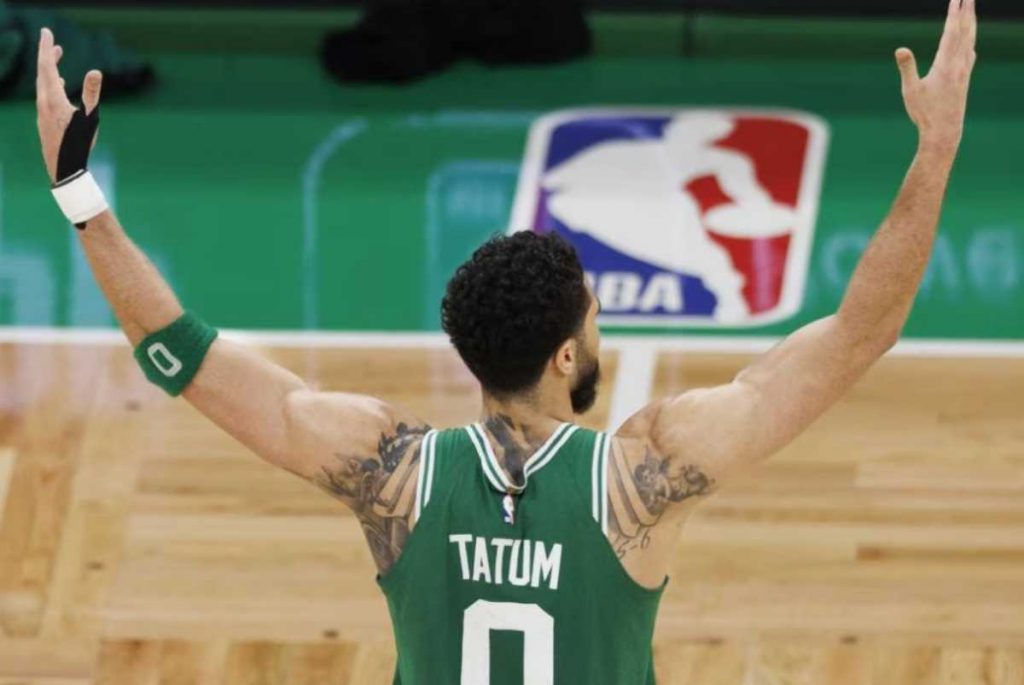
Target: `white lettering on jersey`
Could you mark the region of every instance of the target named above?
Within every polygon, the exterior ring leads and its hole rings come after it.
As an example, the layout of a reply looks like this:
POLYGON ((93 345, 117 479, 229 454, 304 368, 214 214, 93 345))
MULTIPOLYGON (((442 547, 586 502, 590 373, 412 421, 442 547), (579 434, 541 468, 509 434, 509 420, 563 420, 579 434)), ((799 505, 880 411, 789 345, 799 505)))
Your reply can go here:
POLYGON ((561 559, 562 544, 554 544, 550 556, 546 552, 544 542, 535 542, 531 586, 535 588, 544 580, 548 580, 550 589, 557 590, 561 559))
POLYGON ((549 549, 544 542, 503 538, 488 539, 467 534, 449 535, 449 542, 457 546, 462 580, 498 585, 508 582, 514 586, 539 588, 544 586, 552 590, 558 590, 563 548, 563 544, 555 543, 549 549), (472 543, 473 549, 472 572, 470 568, 469 547, 472 543))
POLYGON ((525 586, 529 584, 530 580, 530 554, 531 542, 524 540, 515 540, 512 545, 510 564, 508 575, 509 582, 515 586, 525 586), (520 550, 522 550, 522 562, 520 565, 520 550))
POLYGON ((497 538, 491 540, 491 544, 495 549, 496 556, 495 561, 495 571, 494 584, 501 585, 503 581, 502 574, 505 550, 513 545, 513 540, 505 538, 497 538))
POLYGON ((470 575, 467 548, 468 543, 472 541, 473 536, 466 534, 450 535, 449 538, 450 543, 458 544, 461 566, 462 576, 463 580, 470 580, 470 575))
POLYGON ((473 575, 472 580, 475 582, 483 581, 491 584, 492 577, 489 564, 487 540, 478 536, 475 540, 474 561, 473 575))

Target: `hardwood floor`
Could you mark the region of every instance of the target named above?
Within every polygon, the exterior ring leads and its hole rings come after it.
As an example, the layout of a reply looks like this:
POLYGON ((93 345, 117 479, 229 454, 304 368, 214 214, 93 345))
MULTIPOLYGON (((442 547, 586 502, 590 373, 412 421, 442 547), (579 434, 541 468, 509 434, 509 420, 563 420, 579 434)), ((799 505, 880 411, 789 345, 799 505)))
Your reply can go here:
MULTIPOLYGON (((145 383, 125 347, 0 344, 0 685, 171 684, 389 684, 394 660, 387 615, 358 526, 342 507, 309 485, 261 463, 181 401, 170 401, 145 383)), ((705 503, 688 528, 662 609, 656 647, 660 684, 1024 684, 1024 360, 891 358, 882 362, 856 390, 794 445, 705 503)), ((406 405, 437 426, 463 424, 477 414, 476 386, 452 352, 440 350, 266 349, 267 353, 321 387, 370 393, 406 405)), ((743 355, 662 354, 654 386, 658 394, 727 380, 749 359, 743 355)), ((607 392, 588 422, 602 427, 610 409, 607 392)), ((615 379, 615 355, 604 360, 608 381, 615 379)))

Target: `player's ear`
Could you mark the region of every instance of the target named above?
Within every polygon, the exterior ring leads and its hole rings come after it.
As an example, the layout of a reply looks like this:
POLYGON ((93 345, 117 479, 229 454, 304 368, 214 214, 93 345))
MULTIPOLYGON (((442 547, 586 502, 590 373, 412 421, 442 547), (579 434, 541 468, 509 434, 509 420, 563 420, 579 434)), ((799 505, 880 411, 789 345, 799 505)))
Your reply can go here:
POLYGON ((561 344, 556 352, 553 360, 556 369, 562 376, 572 377, 576 369, 579 351, 577 348, 578 343, 574 338, 570 338, 561 344))

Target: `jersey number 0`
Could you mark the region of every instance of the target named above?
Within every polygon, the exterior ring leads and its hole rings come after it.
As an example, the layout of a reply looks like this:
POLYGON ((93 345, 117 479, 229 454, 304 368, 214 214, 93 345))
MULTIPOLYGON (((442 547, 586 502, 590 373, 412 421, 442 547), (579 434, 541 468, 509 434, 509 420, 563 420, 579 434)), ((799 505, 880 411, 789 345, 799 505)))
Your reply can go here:
POLYGON ((524 681, 530 685, 554 685, 554 618, 535 604, 527 604, 478 600, 464 611, 461 675, 461 685, 488 685, 490 678, 490 631, 495 630, 522 632, 524 637, 523 666, 524 681))

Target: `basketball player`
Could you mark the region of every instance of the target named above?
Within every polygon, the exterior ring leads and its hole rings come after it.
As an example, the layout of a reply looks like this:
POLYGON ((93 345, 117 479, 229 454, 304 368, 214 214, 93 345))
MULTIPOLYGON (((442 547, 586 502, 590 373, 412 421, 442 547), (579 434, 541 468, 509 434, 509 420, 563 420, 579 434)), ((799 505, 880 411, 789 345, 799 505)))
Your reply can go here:
POLYGON ((909 49, 896 52, 906 105, 919 134, 918 151, 893 208, 861 259, 837 313, 799 330, 726 385, 655 401, 611 435, 578 428, 573 419, 593 404, 599 379, 597 305, 572 248, 555 237, 521 233, 488 241, 453 276, 442 304, 444 330, 483 388, 480 422, 461 428, 437 431, 406 411, 375 398, 314 391, 295 375, 226 339, 183 308, 152 265, 126 236, 86 168, 97 125, 101 75, 92 71, 85 79, 82 111, 67 100, 57 66, 62 51, 48 30, 41 35, 38 68, 38 120, 44 158, 59 205, 74 225, 96 277, 148 377, 171 394, 183 394, 195 407, 266 460, 319 486, 351 507, 365 531, 392 616, 398 652, 397 684, 416 685, 515 683, 533 685, 640 685, 654 681, 651 646, 656 611, 682 525, 698 503, 746 468, 784 447, 839 398, 898 340, 927 264, 945 192, 962 135, 976 36, 975 0, 953 0, 935 64, 922 79, 909 49))

